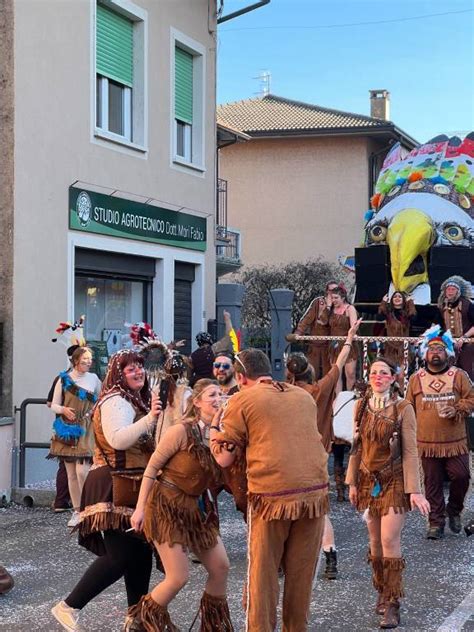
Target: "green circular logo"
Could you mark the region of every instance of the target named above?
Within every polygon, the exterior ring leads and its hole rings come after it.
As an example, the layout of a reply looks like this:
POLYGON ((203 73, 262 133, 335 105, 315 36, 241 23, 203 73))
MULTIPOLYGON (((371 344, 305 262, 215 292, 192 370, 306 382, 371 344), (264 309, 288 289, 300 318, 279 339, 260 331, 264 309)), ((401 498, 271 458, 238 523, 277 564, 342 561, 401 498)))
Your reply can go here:
POLYGON ((91 221, 92 217, 92 205, 91 200, 87 192, 83 191, 78 195, 76 203, 76 211, 79 222, 82 227, 87 227, 91 221))

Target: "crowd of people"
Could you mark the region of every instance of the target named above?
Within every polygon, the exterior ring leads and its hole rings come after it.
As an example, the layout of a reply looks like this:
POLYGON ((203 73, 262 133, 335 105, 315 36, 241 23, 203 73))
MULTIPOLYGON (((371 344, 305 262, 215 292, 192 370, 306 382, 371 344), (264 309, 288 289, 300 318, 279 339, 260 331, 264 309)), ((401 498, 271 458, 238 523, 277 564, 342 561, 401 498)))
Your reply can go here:
MULTIPOLYGON (((247 525, 248 570, 243 595, 247 630, 269 632, 276 628, 279 582, 283 580, 282 629, 288 632, 307 630, 313 580, 321 549, 325 560, 324 576, 331 581, 338 577, 336 539, 330 518, 328 459, 332 451, 338 502, 344 502, 348 488, 350 503, 364 515, 368 533, 368 556, 376 597, 374 609, 383 630, 400 625, 400 601, 404 595, 402 576, 406 565, 400 545, 406 513, 415 508, 428 518, 428 539, 443 539, 446 515, 450 531, 457 534, 462 531, 461 516, 469 483, 469 460, 465 421, 474 409, 474 388, 468 374, 470 351, 455 338, 474 336, 473 308, 467 288, 457 276, 443 283, 439 319, 423 336, 418 352, 423 366, 410 376, 406 394, 399 373, 404 346, 390 340, 370 364, 366 389, 361 389, 354 409, 353 434, 346 473, 343 463, 348 441, 334 436, 333 403, 340 389, 352 390, 356 381, 357 349, 354 340, 361 322, 342 285, 328 282, 325 296, 314 299, 295 331, 323 337, 304 352, 288 354, 285 381, 274 380, 269 359, 261 350, 248 348, 238 352, 232 347, 230 314, 225 313, 226 333, 217 344, 204 331, 197 335, 197 349, 188 360, 172 345, 165 350, 160 385, 149 379, 143 346, 122 350, 111 357, 103 384, 90 370, 92 357, 83 337, 67 350, 72 366, 58 376, 47 399, 55 416, 49 457, 60 460, 59 493, 54 510, 65 509, 69 498, 74 512, 68 524, 78 535, 79 543, 98 556, 66 597, 52 608, 53 617, 68 631, 80 630, 81 610, 106 588, 123 577, 128 608, 123 623, 124 631, 176 632, 168 606, 189 580, 190 559, 201 563, 207 574, 199 609, 201 632, 229 632, 234 629, 227 601, 229 562, 220 528, 217 498, 223 488, 231 494, 247 525), (153 555, 164 577, 155 587, 150 586, 153 555), (448 501, 445 505, 444 484, 446 476, 450 483, 448 501), (345 337, 335 343, 325 338, 332 335, 345 337), (464 369, 454 366, 461 356, 464 369), (420 481, 420 460, 425 480, 420 481)), ((378 320, 385 321, 388 336, 408 336, 416 307, 400 292, 382 300, 378 320)), ((13 587, 13 578, 0 566, 0 594, 13 587)))

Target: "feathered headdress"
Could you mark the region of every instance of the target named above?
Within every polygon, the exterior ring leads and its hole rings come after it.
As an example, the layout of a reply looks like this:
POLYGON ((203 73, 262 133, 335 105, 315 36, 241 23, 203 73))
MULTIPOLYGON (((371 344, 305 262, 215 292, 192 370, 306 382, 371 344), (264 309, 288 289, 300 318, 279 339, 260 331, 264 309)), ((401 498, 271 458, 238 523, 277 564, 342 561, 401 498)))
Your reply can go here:
POLYGON ((150 324, 143 322, 139 322, 132 324, 124 323, 130 330, 129 336, 133 347, 144 359, 144 367, 146 371, 151 389, 159 386, 161 379, 167 376, 167 371, 165 366, 171 355, 170 349, 158 336, 153 330, 150 324))
POLYGON ((422 359, 426 360, 426 355, 431 344, 440 344, 445 347, 448 357, 452 358, 455 356, 454 341, 450 330, 443 331, 440 325, 434 325, 425 331, 422 336, 422 339, 419 345, 419 353, 422 359))
POLYGON ((86 317, 82 314, 78 321, 72 323, 68 321, 66 322, 60 322, 55 331, 59 334, 56 338, 52 338, 52 342, 60 342, 67 347, 67 353, 70 357, 76 348, 86 346, 86 341, 84 337, 84 330, 83 326, 86 317))
POLYGON ((438 301, 438 305, 441 310, 444 306, 445 298, 445 292, 447 287, 451 285, 457 287, 459 291, 459 296, 467 299, 472 301, 474 294, 472 288, 471 283, 462 277, 458 275, 453 275, 446 279, 442 284, 440 290, 440 295, 438 301))

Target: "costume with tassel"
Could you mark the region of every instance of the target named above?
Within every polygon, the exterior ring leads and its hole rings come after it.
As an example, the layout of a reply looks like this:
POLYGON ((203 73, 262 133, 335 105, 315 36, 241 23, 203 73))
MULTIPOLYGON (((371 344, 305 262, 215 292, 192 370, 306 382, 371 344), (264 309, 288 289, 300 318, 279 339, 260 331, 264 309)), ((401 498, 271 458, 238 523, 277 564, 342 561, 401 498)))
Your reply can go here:
POLYGON ((346 483, 357 487, 358 495, 357 510, 362 511, 368 509, 370 515, 379 517, 387 514, 391 508, 397 513, 403 513, 410 510, 409 493, 420 493, 419 469, 416 442, 416 421, 413 407, 405 400, 396 401, 389 399, 382 408, 374 408, 370 401, 364 399, 357 402, 355 412, 356 432, 346 478, 346 483))
POLYGON ((220 472, 202 438, 200 429, 197 423, 183 423, 171 428, 150 460, 145 475, 154 478, 159 470, 162 470, 150 493, 146 507, 144 523, 144 533, 148 540, 159 544, 168 543, 169 545, 180 544, 186 549, 196 551, 212 549, 217 543, 218 531, 217 517, 212 501, 206 502, 200 497, 210 488, 214 486, 220 472))
POLYGON ((311 596, 312 581, 320 548, 325 515, 328 510, 328 492, 327 453, 324 448, 316 424, 317 412, 313 397, 298 387, 273 381, 269 378, 261 378, 257 384, 232 396, 227 403, 220 424, 220 431, 212 435, 212 450, 216 457, 224 450, 230 450, 236 454, 236 462, 246 457, 248 486, 248 553, 247 626, 249 630, 273 630, 276 626, 276 610, 278 599, 278 568, 283 565, 285 576, 285 597, 282 614, 284 629, 306 629, 311 596), (290 423, 296 414, 298 424, 290 423), (286 550, 292 553, 282 554, 286 550))

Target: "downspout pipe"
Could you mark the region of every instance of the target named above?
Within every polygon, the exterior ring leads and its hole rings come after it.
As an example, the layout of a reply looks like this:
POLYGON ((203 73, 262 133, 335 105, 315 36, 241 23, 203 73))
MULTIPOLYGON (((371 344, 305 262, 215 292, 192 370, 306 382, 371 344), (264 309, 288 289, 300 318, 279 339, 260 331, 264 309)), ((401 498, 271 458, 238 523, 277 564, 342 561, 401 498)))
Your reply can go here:
POLYGON ((248 6, 224 16, 218 18, 217 23, 220 24, 238 17, 261 7, 270 3, 272 0, 260 0, 260 1, 248 6))

